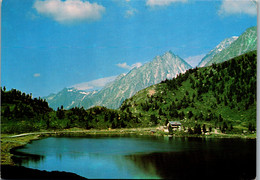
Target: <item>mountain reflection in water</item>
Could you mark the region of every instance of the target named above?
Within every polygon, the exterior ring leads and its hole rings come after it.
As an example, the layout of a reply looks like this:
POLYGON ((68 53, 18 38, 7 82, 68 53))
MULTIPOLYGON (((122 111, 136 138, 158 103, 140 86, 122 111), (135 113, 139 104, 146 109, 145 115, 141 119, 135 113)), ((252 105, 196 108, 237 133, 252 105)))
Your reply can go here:
MULTIPOLYGON (((211 139, 206 140, 204 139, 197 138, 192 140, 194 141, 201 142, 201 148, 194 148, 188 151, 166 152, 153 153, 147 154, 140 154, 126 155, 127 159, 134 162, 137 166, 145 171, 153 169, 155 174, 156 174, 162 178, 173 179, 235 179, 254 179, 256 175, 256 146, 252 140, 248 140, 248 142, 245 140, 238 140, 226 139, 215 141, 217 140, 211 139)), ((200 146, 200 143, 196 144, 200 146)))

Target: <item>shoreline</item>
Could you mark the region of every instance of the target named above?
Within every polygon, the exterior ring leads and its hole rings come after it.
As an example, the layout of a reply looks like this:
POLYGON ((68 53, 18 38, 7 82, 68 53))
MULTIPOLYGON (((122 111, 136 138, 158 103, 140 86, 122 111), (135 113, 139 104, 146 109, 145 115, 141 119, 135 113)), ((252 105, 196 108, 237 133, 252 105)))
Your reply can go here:
MULTIPOLYGON (((157 128, 139 128, 117 129, 106 129, 100 130, 94 129, 88 130, 77 128, 71 128, 73 129, 68 129, 56 131, 50 131, 34 132, 18 134, 15 135, 1 134, 1 165, 16 165, 12 160, 13 154, 10 152, 14 149, 24 146, 34 140, 38 140, 45 137, 57 137, 61 136, 74 137, 79 136, 77 137, 82 137, 90 135, 127 135, 150 136, 171 136, 169 134, 156 129, 157 128)), ((237 134, 218 134, 212 133, 208 135, 199 135, 189 134, 184 132, 180 133, 181 132, 176 132, 171 137, 184 137, 207 138, 233 138, 252 139, 256 139, 256 134, 243 135, 237 134)))
MULTIPOLYGON (((107 135, 116 136, 128 135, 147 136, 154 136, 161 137, 165 136, 169 137, 206 138, 233 138, 252 139, 256 139, 256 134, 243 135, 235 134, 214 134, 214 133, 207 135, 191 135, 184 132, 180 133, 181 132, 176 132, 172 136, 155 128, 141 128, 119 129, 108 129, 98 130, 94 129, 90 130, 86 130, 78 128, 69 129, 57 131, 47 131, 26 133, 13 135, 1 134, 1 167, 5 167, 1 170, 6 170, 7 177, 1 177, 4 178, 9 179, 13 176, 11 172, 15 172, 19 173, 24 167, 18 165, 14 163, 13 158, 15 154, 15 150, 22 147, 31 142, 35 140, 39 140, 43 138, 50 137, 83 137, 95 135, 102 135, 109 136, 107 135)), ((29 172, 35 172, 38 177, 44 176, 45 177, 51 177, 56 179, 60 179, 67 174, 73 175, 70 177, 83 178, 72 173, 62 172, 55 171, 55 172, 38 171, 33 169, 28 168, 24 171, 29 172)), ((22 177, 26 178, 26 173, 22 173, 22 177)))
MULTIPOLYGON (((32 132, 28 133, 16 134, 12 135, 8 134, 1 134, 1 140, 7 138, 16 138, 30 136, 51 136, 70 135, 74 135, 76 134, 80 136, 89 135, 97 135, 95 134, 113 135, 131 134, 142 135, 163 136, 168 136, 169 134, 168 132, 164 132, 160 129, 157 128, 159 127, 150 127, 146 128, 132 128, 110 129, 92 129, 88 130, 79 128, 73 128, 61 130, 56 130, 32 132)), ((171 135, 177 137, 185 137, 216 138, 235 138, 250 139, 254 139, 258 138, 256 133, 244 134, 230 134, 215 132, 211 132, 208 134, 188 134, 187 132, 179 131, 173 131, 175 132, 171 135)))

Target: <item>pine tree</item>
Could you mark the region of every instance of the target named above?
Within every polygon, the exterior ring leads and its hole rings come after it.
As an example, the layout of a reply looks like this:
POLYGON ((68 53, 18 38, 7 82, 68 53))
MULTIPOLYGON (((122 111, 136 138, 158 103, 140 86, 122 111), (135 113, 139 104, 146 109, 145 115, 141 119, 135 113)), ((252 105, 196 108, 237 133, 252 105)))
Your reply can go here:
POLYGON ((189 111, 188 114, 188 118, 191 119, 193 115, 192 111, 189 111))
POLYGON ((4 111, 4 115, 5 117, 9 117, 11 114, 10 108, 11 107, 7 106, 4 111))
POLYGON ((153 113, 150 117, 150 121, 154 124, 155 124, 159 123, 157 122, 157 118, 153 113))
POLYGON ((206 126, 207 125, 203 124, 203 132, 205 135, 206 131, 206 126))
POLYGON ((189 134, 193 134, 194 133, 192 129, 189 127, 188 128, 188 132, 189 134))

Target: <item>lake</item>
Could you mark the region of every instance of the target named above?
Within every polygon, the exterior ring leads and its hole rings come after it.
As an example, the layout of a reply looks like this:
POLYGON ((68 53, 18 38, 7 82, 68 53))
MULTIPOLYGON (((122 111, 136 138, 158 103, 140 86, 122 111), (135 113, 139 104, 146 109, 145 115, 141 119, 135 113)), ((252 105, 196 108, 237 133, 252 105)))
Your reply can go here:
POLYGON ((197 179, 195 178, 206 179, 253 179, 256 175, 256 140, 242 139, 220 139, 198 138, 161 137, 147 136, 88 136, 86 137, 50 137, 35 141, 15 151, 14 161, 22 166, 40 170, 55 171, 53 170, 72 172, 84 177, 89 178, 121 179, 146 178, 197 179))

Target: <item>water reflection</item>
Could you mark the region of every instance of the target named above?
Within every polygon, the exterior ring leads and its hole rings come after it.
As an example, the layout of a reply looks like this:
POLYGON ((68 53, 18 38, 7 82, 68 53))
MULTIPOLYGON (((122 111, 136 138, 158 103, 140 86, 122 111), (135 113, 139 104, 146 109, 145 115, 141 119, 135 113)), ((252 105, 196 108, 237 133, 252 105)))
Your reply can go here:
POLYGON ((24 165, 26 164, 28 166, 30 162, 37 164, 38 163, 44 160, 44 156, 32 154, 24 153, 17 151, 12 152, 16 155, 12 156, 12 160, 15 161, 13 162, 19 165, 24 165))
POLYGON ((210 140, 196 139, 192 149, 188 151, 168 152, 164 152, 147 154, 137 155, 136 154, 125 156, 130 160, 134 162, 136 166, 146 171, 150 169, 154 169, 156 174, 162 178, 173 179, 191 179, 189 178, 200 179, 254 179, 256 175, 256 147, 254 142, 249 142, 242 144, 238 141, 234 144, 233 140, 214 141, 210 140), (199 145, 202 148, 198 148, 199 145))
POLYGON ((55 138, 51 137, 28 144, 25 148, 17 150, 21 153, 35 154, 37 158, 21 158, 17 156, 16 162, 19 161, 21 165, 42 170, 54 171, 55 170, 73 172, 79 175, 89 178, 112 178, 116 179, 129 178, 160 178, 183 179, 197 178, 208 179, 247 179, 254 178, 256 173, 255 169, 256 165, 256 142, 255 140, 221 139, 190 138, 144 137, 99 137, 77 138, 55 138))

